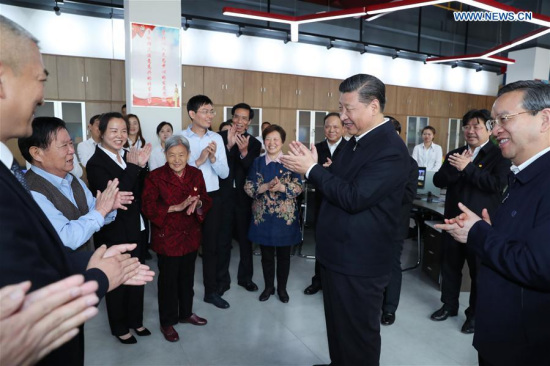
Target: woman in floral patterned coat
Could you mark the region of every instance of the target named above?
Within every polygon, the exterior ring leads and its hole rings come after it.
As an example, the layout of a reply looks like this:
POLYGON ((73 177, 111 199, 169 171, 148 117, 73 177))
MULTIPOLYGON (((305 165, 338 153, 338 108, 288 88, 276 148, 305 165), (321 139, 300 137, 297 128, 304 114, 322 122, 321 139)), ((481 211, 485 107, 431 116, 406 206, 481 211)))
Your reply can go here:
POLYGON ((261 133, 265 144, 266 154, 255 159, 250 169, 244 188, 247 194, 254 199, 252 207, 253 214, 249 231, 250 240, 260 245, 262 257, 262 266, 265 284, 265 288, 259 297, 259 301, 266 301, 275 291, 274 283, 275 271, 275 252, 277 259, 277 292, 281 301, 285 304, 290 300, 286 288, 290 265, 290 256, 291 246, 301 241, 298 213, 297 198, 302 191, 301 176, 285 168, 278 159, 282 156, 282 147, 287 133, 279 125, 271 125, 261 133))

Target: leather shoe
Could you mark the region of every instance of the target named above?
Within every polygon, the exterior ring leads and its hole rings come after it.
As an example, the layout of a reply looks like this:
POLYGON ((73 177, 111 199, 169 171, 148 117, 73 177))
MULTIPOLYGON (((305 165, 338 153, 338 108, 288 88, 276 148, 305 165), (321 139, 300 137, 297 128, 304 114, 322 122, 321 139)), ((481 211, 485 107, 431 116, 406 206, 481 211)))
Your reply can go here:
POLYGON ((249 281, 245 283, 243 282, 239 282, 238 285, 244 287, 247 291, 252 292, 258 291, 258 287, 254 282, 250 281, 249 281))
POLYGON ((443 321, 447 319, 449 317, 456 316, 458 313, 458 311, 451 311, 446 308, 443 306, 438 310, 433 313, 430 318, 435 321, 443 321))
POLYGON ((320 289, 321 291, 321 286, 316 284, 313 284, 309 286, 304 290, 304 294, 308 295, 312 295, 317 293, 320 289))
POLYGON ((260 294, 259 299, 259 301, 263 301, 261 302, 267 301, 270 297, 272 295, 275 293, 275 289, 272 287, 268 288, 267 288, 260 294))
POLYGON ((461 332, 467 334, 473 334, 475 330, 475 318, 473 317, 467 317, 467 318, 463 325, 461 329, 461 332))
POLYGON ((289 296, 286 290, 287 289, 278 289, 277 291, 280 301, 284 303, 288 303, 289 301, 289 296))
POLYGON ((134 328, 135 333, 139 336, 147 336, 151 335, 151 332, 146 328, 144 326, 142 330, 137 330, 139 329, 134 328))
POLYGON ((229 290, 230 289, 230 285, 228 284, 219 284, 216 291, 217 292, 219 296, 223 296, 225 292, 229 290))
POLYGON ((165 326, 160 326, 160 329, 166 340, 170 342, 175 342, 179 340, 179 336, 175 329, 174 330, 173 326, 169 326, 163 327, 165 326))
POLYGON ((136 344, 137 342, 137 340, 132 334, 129 338, 125 339, 123 339, 118 336, 115 337, 123 344, 136 344))
POLYGON ((204 300, 205 302, 210 303, 221 309, 226 309, 230 307, 229 303, 223 299, 216 293, 212 293, 212 294, 205 295, 204 300))
POLYGON ((389 312, 383 312, 382 316, 381 317, 381 324, 384 325, 392 325, 395 321, 395 313, 389 312))
POLYGON ((180 323, 187 323, 198 326, 203 326, 207 324, 207 320, 203 318, 200 317, 194 313, 191 316, 186 319, 180 320, 180 323))

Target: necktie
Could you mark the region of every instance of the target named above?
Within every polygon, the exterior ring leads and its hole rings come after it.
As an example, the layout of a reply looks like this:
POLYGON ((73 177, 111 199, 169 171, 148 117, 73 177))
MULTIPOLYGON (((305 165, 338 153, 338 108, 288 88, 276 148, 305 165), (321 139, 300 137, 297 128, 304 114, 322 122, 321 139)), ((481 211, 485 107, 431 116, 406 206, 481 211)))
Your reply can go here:
POLYGON ((358 145, 357 141, 355 136, 353 136, 349 141, 353 146, 353 151, 355 151, 358 145))
POLYGON ((23 173, 19 165, 14 158, 11 168, 11 170, 16 178, 19 182, 24 187, 26 191, 30 193, 30 191, 23 173))

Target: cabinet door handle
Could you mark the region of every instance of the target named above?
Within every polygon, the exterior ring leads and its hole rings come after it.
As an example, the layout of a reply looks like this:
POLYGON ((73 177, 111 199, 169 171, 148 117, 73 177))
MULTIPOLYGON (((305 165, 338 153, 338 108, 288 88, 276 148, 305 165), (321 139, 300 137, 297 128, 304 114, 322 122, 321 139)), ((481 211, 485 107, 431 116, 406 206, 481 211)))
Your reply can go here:
POLYGON ((434 255, 434 252, 432 250, 428 250, 428 253, 432 255, 434 255))
POLYGON ((81 82, 84 82, 84 76, 81 77, 81 82))
POLYGON ((295 90, 295 94, 298 95, 298 90, 295 90))
POLYGON ((260 93, 263 92, 263 88, 261 86, 260 89, 260 93))
POLYGON ((88 83, 89 79, 87 75, 86 78, 86 83, 88 83))
POLYGON ((184 89, 186 87, 186 83, 184 80, 183 85, 184 89))
POLYGON ((266 92, 266 88, 264 86, 263 90, 264 94, 266 92))
POLYGON ((221 87, 222 91, 224 88, 224 84, 222 84, 221 87))
POLYGON ((434 270, 429 266, 427 266, 426 269, 430 271, 434 270))

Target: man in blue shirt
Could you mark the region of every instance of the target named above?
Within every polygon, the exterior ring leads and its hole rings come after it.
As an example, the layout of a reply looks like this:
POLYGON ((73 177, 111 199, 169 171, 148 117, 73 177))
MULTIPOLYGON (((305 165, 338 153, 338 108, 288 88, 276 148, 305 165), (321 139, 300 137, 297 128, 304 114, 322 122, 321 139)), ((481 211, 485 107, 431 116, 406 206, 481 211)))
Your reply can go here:
POLYGON ((32 120, 33 133, 30 137, 18 139, 19 147, 24 158, 32 164, 30 169, 26 174, 26 179, 33 197, 49 219, 65 246, 73 250, 82 249, 92 250, 91 246, 85 245, 89 240, 102 226, 111 222, 116 218, 116 209, 126 209, 121 203, 130 203, 133 197, 131 192, 119 192, 117 186, 119 182, 114 182, 102 193, 98 193, 97 200, 82 181, 70 173, 73 168, 73 162, 75 151, 71 138, 66 128, 65 122, 55 117, 39 117, 32 120))
POLYGON ((205 95, 196 95, 189 100, 187 104, 188 113, 192 122, 187 129, 180 132, 181 135, 187 138, 190 144, 190 153, 188 164, 201 170, 204 178, 208 194, 212 199, 212 206, 203 223, 202 241, 203 275, 205 290, 204 301, 223 309, 229 308, 229 303, 223 299, 217 292, 216 274, 218 257, 217 248, 219 237, 219 229, 221 221, 221 198, 219 194, 219 178, 224 179, 228 177, 229 171, 226 154, 223 145, 223 141, 220 135, 209 130, 216 112, 213 108, 213 102, 205 95))

